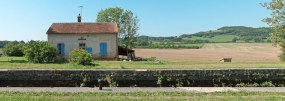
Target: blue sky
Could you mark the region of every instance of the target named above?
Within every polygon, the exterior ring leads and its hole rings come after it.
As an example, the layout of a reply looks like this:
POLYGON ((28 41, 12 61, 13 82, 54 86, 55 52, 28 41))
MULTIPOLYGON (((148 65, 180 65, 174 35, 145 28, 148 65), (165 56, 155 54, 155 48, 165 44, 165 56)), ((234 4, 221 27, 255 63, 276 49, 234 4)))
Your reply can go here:
POLYGON ((260 27, 267 27, 269 26, 261 21, 263 18, 270 17, 270 11, 260 5, 260 3, 269 2, 272 0, 1 0, 0 3, 0 40, 11 40, 9 41, 18 40, 22 40, 26 41, 31 40, 47 40, 46 32, 53 22, 77 22, 77 16, 80 12, 79 6, 83 6, 82 22, 95 22, 97 14, 101 9, 117 6, 127 10, 130 10, 137 15, 140 21, 140 29, 139 31, 140 35, 157 36, 178 36, 182 34, 192 34, 201 31, 215 30, 216 29, 225 26, 237 26, 260 27))

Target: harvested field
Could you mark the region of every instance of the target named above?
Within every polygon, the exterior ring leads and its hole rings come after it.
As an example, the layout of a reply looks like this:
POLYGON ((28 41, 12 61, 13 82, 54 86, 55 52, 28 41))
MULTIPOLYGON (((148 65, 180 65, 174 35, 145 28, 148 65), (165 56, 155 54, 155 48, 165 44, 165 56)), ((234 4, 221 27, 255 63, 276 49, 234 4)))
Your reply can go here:
POLYGON ((136 53, 136 56, 148 58, 149 57, 158 57, 156 58, 160 60, 175 61, 209 61, 207 62, 217 61, 222 58, 232 58, 232 62, 276 62, 280 61, 278 58, 278 54, 281 53, 280 48, 278 47, 273 47, 271 43, 206 43, 203 48, 199 49, 135 49, 136 53))

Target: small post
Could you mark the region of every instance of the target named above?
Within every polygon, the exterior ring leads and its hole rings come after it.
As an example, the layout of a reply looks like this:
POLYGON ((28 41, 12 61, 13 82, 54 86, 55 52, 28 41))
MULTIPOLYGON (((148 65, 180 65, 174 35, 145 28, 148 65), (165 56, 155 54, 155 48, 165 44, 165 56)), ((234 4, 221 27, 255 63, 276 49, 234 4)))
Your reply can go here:
POLYGON ((103 82, 103 80, 102 79, 98 79, 99 86, 99 90, 102 90, 103 82))

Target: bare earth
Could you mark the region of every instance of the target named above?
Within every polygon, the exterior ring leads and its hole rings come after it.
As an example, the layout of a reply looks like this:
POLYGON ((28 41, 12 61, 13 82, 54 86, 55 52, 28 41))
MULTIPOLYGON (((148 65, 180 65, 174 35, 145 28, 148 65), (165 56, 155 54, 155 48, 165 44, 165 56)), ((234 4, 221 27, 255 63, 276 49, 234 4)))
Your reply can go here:
POLYGON ((217 61, 221 59, 222 58, 233 58, 232 61, 235 62, 235 61, 240 62, 270 62, 279 61, 278 56, 281 52, 279 47, 273 47, 271 43, 208 43, 203 46, 203 48, 199 49, 135 49, 136 55, 137 56, 146 58, 151 57, 157 57, 158 60, 177 61, 217 61))

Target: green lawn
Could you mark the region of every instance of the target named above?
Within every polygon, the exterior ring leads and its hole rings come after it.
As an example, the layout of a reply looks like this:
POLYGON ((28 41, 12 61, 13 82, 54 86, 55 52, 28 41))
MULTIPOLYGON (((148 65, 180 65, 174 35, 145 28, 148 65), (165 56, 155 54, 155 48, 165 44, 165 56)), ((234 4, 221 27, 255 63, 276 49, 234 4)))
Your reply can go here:
POLYGON ((81 92, 77 93, 65 92, 61 93, 55 92, 24 92, 6 91, 4 92, 0 92, 0 100, 3 101, 17 101, 22 100, 20 101, 37 100, 46 100, 59 101, 57 100, 63 101, 61 100, 83 101, 87 100, 88 101, 107 101, 105 100, 112 101, 132 101, 136 100, 151 101, 185 101, 185 100, 202 101, 254 101, 252 100, 259 101, 284 101, 285 99, 284 95, 285 93, 281 92, 243 92, 245 91, 237 92, 222 92, 206 93, 202 93, 180 92, 127 92, 114 93, 110 92, 85 92, 87 93, 81 92))
POLYGON ((120 61, 94 61, 92 66, 73 65, 66 62, 45 63, 44 64, 27 62, 25 58, 23 57, 0 57, 0 69, 222 69, 243 68, 284 68, 285 63, 283 62, 233 62, 229 63, 209 62, 188 61, 181 61, 177 62, 167 61, 166 60, 164 64, 157 64, 156 62, 152 61, 138 61, 134 62, 120 61))

